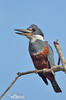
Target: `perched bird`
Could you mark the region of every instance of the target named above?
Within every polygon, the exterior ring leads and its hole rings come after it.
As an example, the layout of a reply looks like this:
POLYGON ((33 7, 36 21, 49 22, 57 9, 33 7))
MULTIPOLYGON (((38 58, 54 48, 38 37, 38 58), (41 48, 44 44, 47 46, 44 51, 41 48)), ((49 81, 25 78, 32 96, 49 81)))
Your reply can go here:
MULTIPOLYGON (((52 47, 48 44, 48 42, 44 40, 44 34, 43 33, 37 25, 32 24, 32 25, 29 26, 26 30, 22 29, 18 29, 14 30, 16 31, 16 34, 22 35, 26 36, 29 40, 29 52, 32 59, 34 65, 36 69, 40 70, 45 68, 50 69, 52 67, 54 67, 52 66, 56 63, 54 63, 54 59, 52 47)), ((55 79, 55 76, 54 75, 49 73, 45 74, 41 73, 38 73, 41 78, 42 78, 46 85, 48 85, 48 83, 47 79, 50 80, 50 81, 55 92, 59 93, 62 92, 60 88, 55 79)))

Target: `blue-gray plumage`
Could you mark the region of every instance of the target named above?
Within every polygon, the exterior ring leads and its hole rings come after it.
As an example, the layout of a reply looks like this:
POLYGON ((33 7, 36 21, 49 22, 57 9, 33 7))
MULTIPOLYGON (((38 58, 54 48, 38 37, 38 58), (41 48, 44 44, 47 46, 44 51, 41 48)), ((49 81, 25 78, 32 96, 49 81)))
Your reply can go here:
POLYGON ((27 29, 29 30, 32 29, 33 31, 33 35, 37 35, 38 32, 38 35, 40 35, 44 37, 44 35, 40 28, 38 28, 38 26, 34 24, 30 25, 27 29))
MULTIPOLYGON (((32 25, 27 28, 27 30, 21 29, 17 29, 15 30, 20 32, 18 33, 17 31, 17 34, 23 35, 27 37, 29 40, 29 52, 32 59, 34 65, 36 69, 39 69, 37 70, 47 68, 48 69, 52 67, 53 67, 54 63, 55 65, 54 61, 54 57, 52 48, 47 41, 44 40, 44 34, 43 33, 37 25, 32 24, 32 25)), ((47 78, 48 79, 49 79, 55 92, 61 92, 61 90, 57 83, 55 79, 55 76, 54 75, 49 73, 45 74, 41 73, 38 73, 39 75, 43 80, 46 84, 47 86, 48 84, 47 78)))
POLYGON ((54 56, 52 48, 48 43, 48 41, 42 41, 37 39, 36 41, 32 43, 30 40, 29 45, 29 50, 30 54, 32 54, 37 55, 35 54, 39 53, 44 50, 45 45, 47 45, 47 46, 49 50, 49 55, 47 57, 50 64, 50 67, 53 67, 54 63, 55 65, 54 60, 54 56))

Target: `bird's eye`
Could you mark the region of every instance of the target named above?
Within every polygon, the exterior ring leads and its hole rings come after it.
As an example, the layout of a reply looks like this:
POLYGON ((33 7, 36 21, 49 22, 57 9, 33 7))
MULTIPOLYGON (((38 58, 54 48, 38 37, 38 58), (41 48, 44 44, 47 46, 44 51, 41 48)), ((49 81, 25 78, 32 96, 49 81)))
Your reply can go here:
POLYGON ((33 27, 32 30, 34 33, 36 31, 33 27))

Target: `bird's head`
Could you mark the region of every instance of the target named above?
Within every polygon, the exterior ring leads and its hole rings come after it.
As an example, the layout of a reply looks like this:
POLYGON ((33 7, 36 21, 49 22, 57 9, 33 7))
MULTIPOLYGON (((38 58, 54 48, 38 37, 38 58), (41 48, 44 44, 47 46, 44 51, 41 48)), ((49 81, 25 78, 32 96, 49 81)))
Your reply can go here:
POLYGON ((43 32, 39 29, 37 25, 31 24, 33 25, 31 25, 26 29, 15 29, 16 33, 17 34, 25 36, 30 40, 35 41, 37 39, 43 40, 44 36, 43 32))

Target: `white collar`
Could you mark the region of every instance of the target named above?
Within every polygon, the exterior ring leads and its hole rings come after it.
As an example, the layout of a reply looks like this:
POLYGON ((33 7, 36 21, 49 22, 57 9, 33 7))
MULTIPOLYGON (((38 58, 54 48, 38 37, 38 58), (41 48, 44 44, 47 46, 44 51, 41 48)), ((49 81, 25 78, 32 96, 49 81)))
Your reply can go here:
POLYGON ((38 39, 44 41, 44 40, 43 36, 39 35, 33 35, 31 39, 31 42, 34 42, 38 39))

